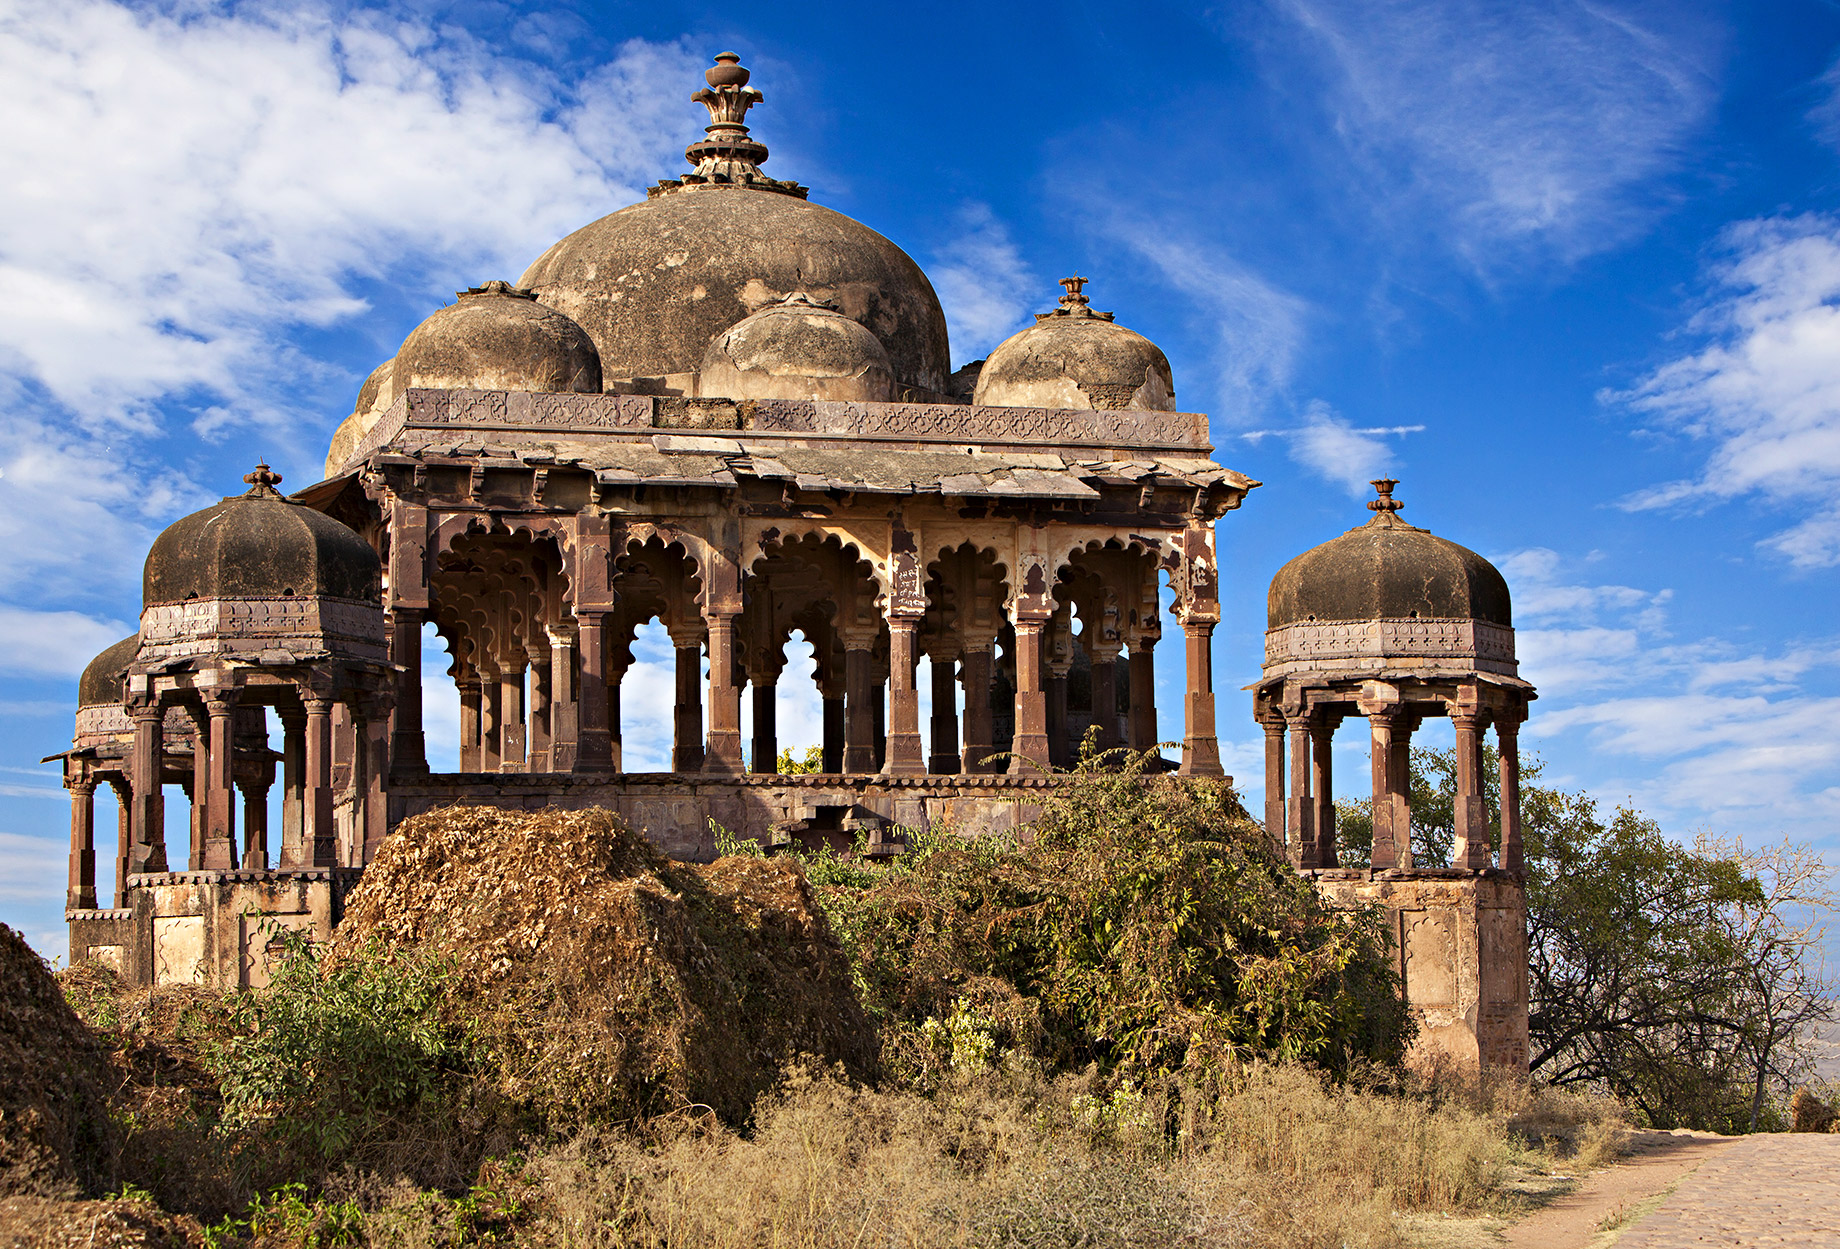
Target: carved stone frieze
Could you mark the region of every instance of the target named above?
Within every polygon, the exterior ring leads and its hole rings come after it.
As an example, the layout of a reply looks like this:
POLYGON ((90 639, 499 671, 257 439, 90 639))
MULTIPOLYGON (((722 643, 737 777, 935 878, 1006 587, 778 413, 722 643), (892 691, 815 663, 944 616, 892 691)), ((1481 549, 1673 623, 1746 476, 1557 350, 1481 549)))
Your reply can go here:
POLYGON ((1348 622, 1302 621, 1267 631, 1265 670, 1266 678, 1304 670, 1320 671, 1334 668, 1371 669, 1419 663, 1435 666, 1441 661, 1510 676, 1517 675, 1512 629, 1474 620, 1411 618, 1348 622))
POLYGON ((287 665, 313 655, 330 654, 338 657, 380 662, 387 658, 384 614, 379 606, 317 597, 200 599, 145 608, 141 618, 141 647, 137 664, 143 668, 179 658, 211 654, 234 654, 262 664, 287 665))

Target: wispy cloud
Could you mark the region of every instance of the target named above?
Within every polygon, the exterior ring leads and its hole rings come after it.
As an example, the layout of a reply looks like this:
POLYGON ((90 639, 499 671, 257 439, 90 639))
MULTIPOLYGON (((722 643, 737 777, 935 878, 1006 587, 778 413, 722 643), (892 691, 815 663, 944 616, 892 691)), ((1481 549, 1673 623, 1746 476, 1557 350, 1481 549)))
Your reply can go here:
POLYGON ((1699 347, 1656 368, 1629 389, 1602 391, 1600 399, 1655 421, 1657 427, 1712 446, 1704 471, 1694 478, 1660 484, 1629 496, 1623 506, 1636 510, 1755 496, 1802 514, 1798 522, 1767 539, 1765 545, 1800 567, 1832 567, 1840 560, 1840 348, 1840 216, 1811 215, 1744 221, 1726 230, 1706 305, 1685 327, 1699 347))
POLYGON ((1280 11, 1289 14, 1327 58, 1334 122, 1367 202, 1401 220, 1427 214, 1436 236, 1485 272, 1526 251, 1572 258, 1612 245, 1627 233, 1638 187, 1674 166, 1684 142, 1707 117, 1716 92, 1710 70, 1715 40, 1708 23, 1683 7, 1559 0, 1554 3, 1506 5, 1480 0, 1279 0, 1280 11))
POLYGON ((1322 400, 1312 400, 1305 408, 1303 424, 1294 427, 1251 430, 1240 434, 1241 439, 1255 444, 1271 436, 1286 441, 1291 458, 1321 476, 1342 486, 1354 497, 1366 494, 1369 482, 1391 471, 1395 462, 1393 448, 1387 440, 1424 431, 1425 425, 1357 427, 1322 400))
POLYGON ((953 218, 955 233, 933 251, 936 261, 929 272, 950 324, 954 366, 985 356, 998 342, 1027 323, 1030 312, 1053 302, 1023 259, 1006 226, 981 201, 963 204, 953 218))
POLYGON ((117 621, 93 619, 75 611, 29 611, 0 604, 0 673, 15 675, 76 677, 96 654, 135 630, 117 621))

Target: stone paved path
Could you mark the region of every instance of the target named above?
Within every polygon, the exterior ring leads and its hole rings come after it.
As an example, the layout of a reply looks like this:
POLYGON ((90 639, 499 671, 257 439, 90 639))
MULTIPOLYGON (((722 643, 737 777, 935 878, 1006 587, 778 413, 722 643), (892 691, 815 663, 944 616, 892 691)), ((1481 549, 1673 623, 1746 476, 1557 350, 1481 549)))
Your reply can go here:
POLYGON ((1742 1138, 1723 1148, 1682 1180, 1678 1188, 1653 1212, 1636 1223, 1614 1242, 1616 1249, 1747 1249, 1751 1246, 1801 1246, 1840 1249, 1840 1135, 1770 1134, 1742 1138))

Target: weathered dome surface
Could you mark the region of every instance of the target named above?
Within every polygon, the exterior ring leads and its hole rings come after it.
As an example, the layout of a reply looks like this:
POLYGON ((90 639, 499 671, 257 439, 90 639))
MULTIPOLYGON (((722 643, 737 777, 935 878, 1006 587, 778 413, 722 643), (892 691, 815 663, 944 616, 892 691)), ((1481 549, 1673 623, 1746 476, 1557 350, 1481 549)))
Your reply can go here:
POLYGON ((143 607, 172 604, 194 599, 312 597, 373 601, 379 596, 380 563, 374 550, 357 532, 321 512, 288 501, 272 488, 281 480, 263 465, 246 477, 253 489, 174 522, 156 538, 143 567, 143 607))
POLYGON ((1054 311, 1038 315, 1036 323, 1005 340, 990 355, 978 376, 974 401, 979 405, 1084 409, 1175 410, 1173 377, 1166 355, 1146 337, 1114 323, 1109 313, 1092 312, 1081 290, 1085 280, 1074 278, 1062 281, 1069 291, 1054 311))
POLYGON ((702 396, 738 399, 788 399, 875 402, 888 402, 894 398, 894 376, 888 354, 878 339, 858 322, 798 291, 783 301, 760 310, 716 336, 701 360, 699 392, 702 396))
POLYGON ((1381 481, 1374 519, 1291 560, 1273 577, 1268 596, 1268 627, 1273 629, 1303 621, 1344 622, 1384 620, 1471 620, 1508 628, 1512 626, 1510 593, 1503 575, 1479 554, 1399 520, 1395 513, 1399 505, 1390 497, 1393 481, 1381 481))
POLYGON ((395 400, 393 377, 395 361, 393 356, 373 370, 361 387, 352 413, 336 430, 330 445, 324 469, 325 474, 329 479, 349 460, 358 446, 374 427, 395 400))
POLYGON ((140 646, 140 636, 137 632, 103 650, 85 668, 79 680, 78 708, 114 705, 121 701, 121 683, 140 646))
POLYGON ((395 395, 413 387, 597 393, 602 389, 601 361, 594 343, 579 325, 564 314, 538 301, 533 293, 496 281, 458 293, 457 302, 434 313, 410 334, 395 357, 391 383, 395 395))
POLYGON ((650 379, 659 389, 686 390, 713 338, 747 317, 800 290, 835 307, 871 331, 886 351, 899 384, 943 393, 950 372, 946 322, 936 294, 920 268, 897 245, 851 218, 796 196, 738 184, 711 184, 678 188, 595 221, 554 245, 526 271, 519 283, 579 322, 598 346, 607 379, 650 379))

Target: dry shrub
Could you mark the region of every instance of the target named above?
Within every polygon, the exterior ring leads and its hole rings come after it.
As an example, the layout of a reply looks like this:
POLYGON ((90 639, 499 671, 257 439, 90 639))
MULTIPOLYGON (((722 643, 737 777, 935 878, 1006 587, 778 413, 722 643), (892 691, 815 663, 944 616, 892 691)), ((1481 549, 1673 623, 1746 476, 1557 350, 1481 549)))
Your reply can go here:
POLYGON ((0 1249, 93 1249, 105 1245, 116 1249, 202 1249, 206 1243, 195 1219, 165 1213, 148 1200, 58 1200, 18 1196, 0 1199, 0 1249))
POLYGON ((348 902, 330 962, 357 956, 369 943, 434 950, 452 959, 452 1009, 471 1024, 496 1067, 504 1094, 534 1109, 547 1127, 566 1129, 700 1104, 739 1124, 788 1059, 806 1053, 865 1077, 874 1063, 875 1035, 852 991, 849 967, 796 864, 734 857, 703 867, 671 862, 606 810, 517 812, 455 807, 406 820, 387 838, 348 902))
POLYGON ((1834 1107, 1821 1100, 1807 1086, 1798 1088, 1791 1099, 1789 1107, 1792 1133, 1829 1133, 1840 1127, 1834 1107))
POLYGON ((97 1037, 69 1005, 45 961, 11 928, 0 924, 0 1197, 16 1195, 63 1197, 98 1192, 110 1181, 117 1138, 108 1113, 110 1074, 104 1050, 97 1037))

